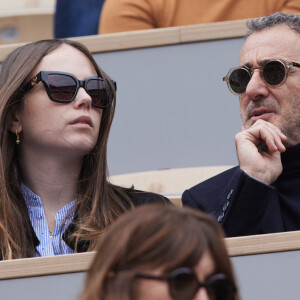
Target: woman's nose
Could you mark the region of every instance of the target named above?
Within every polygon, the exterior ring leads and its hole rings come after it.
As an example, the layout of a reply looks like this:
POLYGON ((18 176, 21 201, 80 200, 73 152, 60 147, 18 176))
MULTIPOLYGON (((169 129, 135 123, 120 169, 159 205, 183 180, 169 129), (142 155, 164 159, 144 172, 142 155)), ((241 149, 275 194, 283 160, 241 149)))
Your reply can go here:
POLYGON ((78 90, 77 94, 74 100, 74 104, 77 108, 80 107, 84 107, 90 109, 92 104, 92 100, 91 96, 87 93, 83 87, 80 87, 78 90))
POLYGON ((207 292, 207 290, 206 289, 202 287, 201 289, 200 287, 194 298, 192 299, 195 300, 211 300, 208 295, 207 292))

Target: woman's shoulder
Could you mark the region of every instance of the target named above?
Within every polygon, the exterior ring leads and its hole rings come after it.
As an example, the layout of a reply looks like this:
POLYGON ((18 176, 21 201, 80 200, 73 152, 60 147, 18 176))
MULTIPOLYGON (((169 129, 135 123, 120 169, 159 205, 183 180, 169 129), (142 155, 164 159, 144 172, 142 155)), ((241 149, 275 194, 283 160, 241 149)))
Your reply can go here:
POLYGON ((130 198, 134 205, 135 206, 136 206, 149 203, 161 203, 166 205, 170 205, 171 203, 169 199, 162 195, 150 192, 143 191, 134 189, 135 188, 132 188, 127 190, 127 194, 129 198, 130 198))

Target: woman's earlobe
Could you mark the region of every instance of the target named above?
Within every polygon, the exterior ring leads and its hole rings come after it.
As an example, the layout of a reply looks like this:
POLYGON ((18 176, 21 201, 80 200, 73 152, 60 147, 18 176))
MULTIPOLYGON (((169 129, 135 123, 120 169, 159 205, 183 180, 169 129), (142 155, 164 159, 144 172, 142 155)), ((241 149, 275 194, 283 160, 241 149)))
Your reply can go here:
POLYGON ((17 113, 13 113, 13 115, 12 113, 9 119, 10 124, 9 129, 12 133, 17 134, 19 135, 22 131, 22 127, 20 119, 17 113))

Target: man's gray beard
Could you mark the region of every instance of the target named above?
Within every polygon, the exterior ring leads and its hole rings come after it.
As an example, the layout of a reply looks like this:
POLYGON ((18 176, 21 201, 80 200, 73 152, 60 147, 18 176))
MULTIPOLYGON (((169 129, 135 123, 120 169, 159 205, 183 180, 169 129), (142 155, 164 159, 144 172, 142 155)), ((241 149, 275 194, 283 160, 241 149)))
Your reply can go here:
POLYGON ((279 127, 284 135, 287 137, 287 141, 283 144, 287 147, 289 147, 298 144, 300 141, 300 115, 298 120, 291 120, 293 119, 287 120, 286 118, 283 123, 282 121, 279 127))
MULTIPOLYGON (((293 103, 290 107, 286 107, 287 110, 281 116, 279 124, 273 124, 279 127, 283 134, 287 137, 287 141, 283 144, 288 147, 289 147, 300 143, 300 99, 293 98, 291 99, 287 99, 284 101, 289 101, 293 103)), ((247 120, 251 120, 251 114, 252 110, 257 108, 264 107, 269 108, 273 111, 280 114, 283 111, 278 103, 279 102, 269 101, 265 99, 260 100, 256 100, 255 102, 250 103, 246 110, 246 116, 247 120)), ((247 124, 243 120, 243 125, 244 129, 248 129, 253 125, 247 124)))

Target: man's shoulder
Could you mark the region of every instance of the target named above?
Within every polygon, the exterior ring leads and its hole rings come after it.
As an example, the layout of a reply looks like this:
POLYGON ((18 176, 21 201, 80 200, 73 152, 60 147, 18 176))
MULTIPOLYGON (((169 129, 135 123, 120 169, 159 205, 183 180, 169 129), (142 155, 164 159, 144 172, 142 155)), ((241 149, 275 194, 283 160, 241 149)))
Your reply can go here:
POLYGON ((183 204, 209 212, 216 211, 221 202, 220 203, 220 199, 226 199, 231 190, 231 187, 236 185, 236 181, 238 181, 242 172, 238 166, 236 166, 210 178, 192 187, 184 192, 182 196, 182 200, 183 204))

